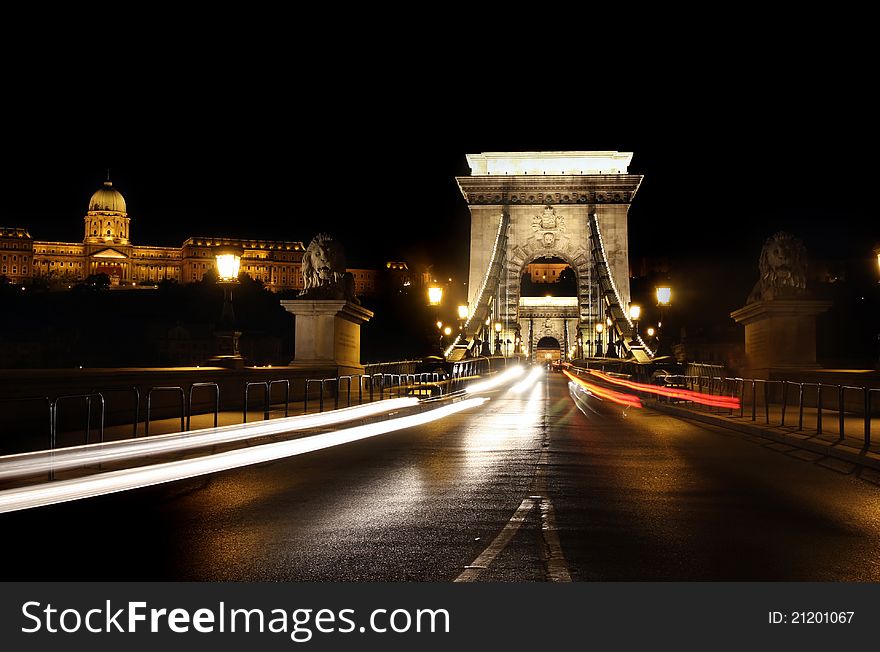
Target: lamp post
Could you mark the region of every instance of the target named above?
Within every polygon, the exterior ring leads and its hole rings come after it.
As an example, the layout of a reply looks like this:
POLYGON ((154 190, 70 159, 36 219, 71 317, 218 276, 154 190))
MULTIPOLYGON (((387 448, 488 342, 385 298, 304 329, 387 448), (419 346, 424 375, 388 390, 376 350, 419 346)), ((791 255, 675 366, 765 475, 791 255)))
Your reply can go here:
POLYGON ((238 278, 243 250, 237 246, 219 246, 214 251, 218 281, 224 293, 223 306, 220 320, 217 325, 215 332, 215 348, 216 354, 210 361, 215 364, 237 368, 243 366, 244 362, 239 351, 239 339, 242 332, 235 330, 235 319, 233 303, 233 287, 238 284, 238 278))
POLYGON ((610 358, 617 357, 616 348, 615 348, 613 339, 614 335, 613 322, 609 314, 606 318, 606 327, 607 339, 606 356, 610 358))
POLYGON ((600 321, 595 325, 596 335, 596 347, 595 356, 600 358, 603 357, 602 346, 602 339, 603 325, 600 321))
POLYGON ((466 344, 465 325, 467 319, 469 315, 468 306, 466 305, 458 305, 459 329, 459 336, 460 344, 466 344))
POLYGON ((491 346, 490 342, 491 328, 491 317, 486 317, 485 324, 483 332, 483 340, 481 350, 481 355, 488 358, 491 354, 491 346))
POLYGON ((665 308, 671 305, 671 288, 667 286, 660 286, 656 288, 657 304, 659 308, 659 318, 657 326, 658 354, 660 349, 664 344, 665 340, 660 334, 663 328, 664 312, 664 308, 665 308))
POLYGON ((633 334, 632 343, 637 343, 639 335, 638 323, 641 312, 641 307, 637 304, 632 304, 631 302, 629 309, 629 317, 633 324, 634 330, 633 334))
POLYGON ((495 333, 494 347, 495 345, 494 353, 497 357, 502 355, 501 346, 501 341, 500 334, 502 329, 502 325, 499 321, 494 324, 495 333))
MULTIPOLYGON (((877 244, 874 248, 874 253, 875 253, 877 257, 878 269, 878 274, 880 274, 880 244, 877 244)), ((880 282, 880 279, 878 279, 878 282, 880 282)))
MULTIPOLYGON (((437 285, 433 285, 428 288, 427 292, 429 305, 434 309, 435 317, 439 317, 439 308, 441 304, 443 295, 443 288, 437 285)), ((442 357, 443 349, 442 333, 443 323, 438 319, 436 323, 437 327, 440 332, 439 340, 440 354, 442 357)))

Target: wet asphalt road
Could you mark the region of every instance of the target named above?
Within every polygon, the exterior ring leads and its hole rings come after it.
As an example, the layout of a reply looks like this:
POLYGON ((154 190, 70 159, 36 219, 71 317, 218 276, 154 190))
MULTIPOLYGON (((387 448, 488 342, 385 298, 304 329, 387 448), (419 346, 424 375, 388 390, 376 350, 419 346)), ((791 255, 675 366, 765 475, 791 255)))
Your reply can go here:
MULTIPOLYGON (((28 580, 95 580, 452 581, 490 546, 527 496, 542 496, 554 508, 560 555, 572 580, 880 580, 880 490, 874 476, 840 465, 830 469, 800 451, 786 451, 767 441, 642 410, 603 406, 596 412, 576 407, 563 376, 552 374, 526 392, 495 391, 486 405, 427 425, 281 461, 120 494, 0 516, 5 559, 0 578, 28 580)), ((548 577, 548 536, 542 530, 542 513, 535 507, 486 569, 478 569, 479 581, 542 581, 548 577)))

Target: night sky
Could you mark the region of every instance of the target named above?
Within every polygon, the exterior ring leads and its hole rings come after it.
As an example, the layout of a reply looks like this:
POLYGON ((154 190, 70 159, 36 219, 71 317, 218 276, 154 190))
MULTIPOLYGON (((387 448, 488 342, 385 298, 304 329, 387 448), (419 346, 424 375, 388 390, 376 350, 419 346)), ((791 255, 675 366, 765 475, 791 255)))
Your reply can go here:
POLYGON ((434 263, 439 270, 465 270, 469 215, 453 178, 467 173, 466 152, 610 149, 635 152, 630 171, 646 175, 630 212, 631 256, 665 256, 673 261, 757 259, 763 239, 782 228, 803 238, 812 257, 867 259, 879 239, 873 193, 876 164, 876 115, 866 99, 867 88, 837 77, 834 95, 816 69, 781 69, 729 70, 708 81, 697 72, 629 79, 603 93, 596 88, 585 94, 565 85, 516 86, 504 94, 466 84, 449 74, 417 81, 366 68, 339 78, 311 72, 287 78, 184 74, 143 84, 124 78, 68 94, 69 84, 15 102, 2 145, 0 225, 27 227, 36 239, 82 241, 82 220, 90 194, 102 184, 106 168, 128 204, 135 244, 177 246, 190 235, 223 235, 308 241, 317 231, 333 231, 347 247, 351 266, 373 265, 392 259, 434 263), (122 96, 100 101, 109 87, 122 96))

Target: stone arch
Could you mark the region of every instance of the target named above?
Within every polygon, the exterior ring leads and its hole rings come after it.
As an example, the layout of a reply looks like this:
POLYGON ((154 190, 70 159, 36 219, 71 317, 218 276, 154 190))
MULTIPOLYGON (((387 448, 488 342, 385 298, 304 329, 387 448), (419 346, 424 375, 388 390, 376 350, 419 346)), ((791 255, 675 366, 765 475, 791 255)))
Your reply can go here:
POLYGON ((575 273, 577 281, 577 291, 580 322, 587 321, 590 315, 590 307, 589 294, 591 279, 589 254, 585 247, 573 244, 567 239, 562 240, 558 246, 548 247, 535 239, 530 239, 524 243, 510 247, 507 256, 508 263, 505 270, 505 277, 501 288, 507 302, 507 322, 517 322, 519 315, 518 311, 521 288, 521 278, 527 265, 540 257, 556 257, 565 261, 575 273))
MULTIPOLYGON (((551 351, 555 352, 559 357, 564 359, 564 351, 561 350, 563 346, 560 340, 553 336, 543 336, 535 342, 536 362, 541 363, 546 362, 546 352, 551 351)), ((556 359, 556 355, 554 355, 552 359, 556 359)))

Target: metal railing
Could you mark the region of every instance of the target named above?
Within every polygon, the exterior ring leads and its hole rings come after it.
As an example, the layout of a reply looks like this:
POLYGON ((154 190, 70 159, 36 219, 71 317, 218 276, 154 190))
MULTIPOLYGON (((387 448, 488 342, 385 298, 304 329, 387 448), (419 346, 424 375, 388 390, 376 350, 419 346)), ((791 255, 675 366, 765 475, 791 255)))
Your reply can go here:
POLYGON ((874 395, 880 393, 880 388, 813 382, 799 382, 787 380, 772 380, 716 376, 669 375, 657 377, 667 385, 681 386, 694 391, 739 398, 740 406, 738 411, 727 408, 709 408, 709 411, 727 412, 731 416, 738 412, 738 417, 757 422, 763 420, 765 425, 780 427, 791 427, 800 432, 814 431, 817 436, 825 434, 825 412, 836 412, 838 442, 846 438, 846 417, 861 417, 863 443, 866 448, 872 444, 872 410, 874 406, 874 395), (848 406, 847 398, 853 393, 860 394, 861 414, 848 406), (805 408, 815 408, 815 426, 805 430, 805 408), (779 420, 771 419, 771 409, 774 405, 779 407, 779 420), (829 392, 833 395, 836 409, 831 408, 827 400, 829 392), (788 419, 796 409, 796 424, 788 419), (764 418, 758 418, 759 408, 764 418))
MULTIPOLYGON (((444 395, 461 389, 467 378, 491 372, 508 361, 502 358, 474 358, 453 363, 450 376, 446 371, 419 372, 415 367, 420 361, 398 361, 368 365, 364 373, 316 379, 304 379, 303 413, 308 413, 312 402, 317 398, 319 411, 324 411, 331 403, 333 408, 348 407, 378 400, 409 395, 444 395)), ((144 436, 149 436, 155 424, 155 414, 160 408, 155 397, 162 394, 175 394, 179 413, 179 432, 189 432, 193 424, 195 397, 205 390, 209 391, 214 427, 219 427, 222 393, 218 382, 196 382, 180 385, 108 387, 81 394, 0 399, 4 402, 21 403, 43 401, 48 412, 48 448, 57 448, 62 403, 78 399, 83 401, 86 413, 85 442, 90 442, 93 428, 92 402, 100 402, 98 433, 100 441, 104 440, 108 406, 105 394, 128 392, 132 396, 131 419, 122 422, 131 424, 131 438, 137 438, 143 402, 144 436)), ((261 388, 263 419, 270 419, 273 389, 283 387, 283 415, 289 417, 293 382, 287 378, 265 381, 244 382, 243 387, 242 424, 247 422, 253 388, 261 388)), ((162 412, 172 410, 171 400, 161 400, 162 412)), ((126 405, 114 413, 123 414, 130 408, 126 405)))
POLYGON ((49 408, 51 428, 50 433, 50 448, 55 449, 57 445, 59 408, 63 402, 75 399, 85 399, 86 405, 86 418, 85 443, 88 444, 90 439, 91 425, 91 409, 92 399, 98 399, 100 402, 99 441, 103 443, 104 437, 105 403, 103 395, 97 392, 92 393, 65 395, 57 396, 51 403, 49 408))
POLYGON ((191 422, 193 398, 193 391, 197 388, 206 387, 210 387, 214 389, 214 413, 213 424, 217 429, 219 420, 220 394, 219 384, 212 382, 199 382, 191 384, 189 389, 186 416, 186 431, 191 430, 191 422))
POLYGON ((148 437, 151 418, 152 398, 153 392, 172 392, 179 393, 180 399, 180 427, 181 431, 185 431, 185 421, 187 412, 186 394, 182 386, 159 386, 155 387, 151 387, 147 393, 147 398, 144 433, 148 437))

